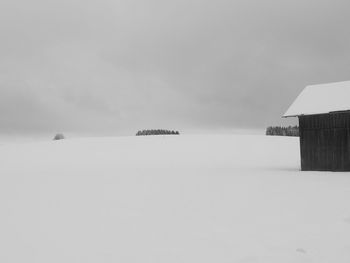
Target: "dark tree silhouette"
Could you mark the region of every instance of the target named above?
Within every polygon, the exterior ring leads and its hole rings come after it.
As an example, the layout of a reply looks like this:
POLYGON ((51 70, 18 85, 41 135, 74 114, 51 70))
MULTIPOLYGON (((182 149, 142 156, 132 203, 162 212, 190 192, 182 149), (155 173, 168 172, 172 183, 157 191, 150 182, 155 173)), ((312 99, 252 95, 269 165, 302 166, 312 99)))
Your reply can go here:
POLYGON ((175 131, 160 129, 154 129, 150 130, 146 130, 138 131, 136 134, 136 136, 140 136, 155 135, 178 135, 180 134, 179 131, 175 131))
POLYGON ((278 126, 268 126, 266 130, 266 135, 279 136, 299 136, 299 130, 298 126, 290 126, 286 127, 278 126))

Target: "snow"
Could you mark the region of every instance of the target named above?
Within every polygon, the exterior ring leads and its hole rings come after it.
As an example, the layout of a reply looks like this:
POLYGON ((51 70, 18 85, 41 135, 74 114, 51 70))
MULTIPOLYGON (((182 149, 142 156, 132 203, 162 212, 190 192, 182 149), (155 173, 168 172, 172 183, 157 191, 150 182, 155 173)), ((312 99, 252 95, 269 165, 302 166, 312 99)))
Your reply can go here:
POLYGON ((350 262, 350 173, 299 172, 299 147, 298 138, 233 135, 171 136, 67 139, 59 141, 16 143, 5 143, 0 146, 0 234, 0 262, 52 263, 59 262, 150 262, 246 262, 316 262, 350 262))
POLYGON ((284 115, 283 117, 288 117, 304 115, 319 114, 332 112, 337 111, 346 111, 350 110, 350 81, 346 81, 344 82, 340 82, 324 84, 307 86, 300 94, 284 115))

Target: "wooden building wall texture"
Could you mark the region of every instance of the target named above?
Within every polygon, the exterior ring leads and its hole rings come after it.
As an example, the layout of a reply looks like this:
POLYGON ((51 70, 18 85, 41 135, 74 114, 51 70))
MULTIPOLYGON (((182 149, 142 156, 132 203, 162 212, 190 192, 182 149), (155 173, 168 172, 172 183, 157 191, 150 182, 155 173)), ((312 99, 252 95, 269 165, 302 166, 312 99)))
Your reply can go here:
POLYGON ((312 170, 317 171, 350 171, 350 112, 343 112, 341 113, 335 113, 315 115, 299 116, 300 147, 301 155, 301 169, 304 171, 308 171, 312 170))

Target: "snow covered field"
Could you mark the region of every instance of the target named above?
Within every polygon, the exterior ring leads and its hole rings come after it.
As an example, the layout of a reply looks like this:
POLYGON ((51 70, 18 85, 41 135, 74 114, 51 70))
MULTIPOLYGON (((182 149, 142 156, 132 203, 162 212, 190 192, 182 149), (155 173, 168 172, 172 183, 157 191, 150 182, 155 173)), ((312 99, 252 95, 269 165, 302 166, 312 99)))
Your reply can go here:
POLYGON ((21 262, 45 263, 92 262, 189 263, 220 262, 284 262, 350 262, 350 173, 299 172, 299 147, 297 138, 233 135, 216 135, 184 136, 171 136, 68 139, 61 141, 48 141, 20 143, 1 143, 0 148, 0 263, 21 262))

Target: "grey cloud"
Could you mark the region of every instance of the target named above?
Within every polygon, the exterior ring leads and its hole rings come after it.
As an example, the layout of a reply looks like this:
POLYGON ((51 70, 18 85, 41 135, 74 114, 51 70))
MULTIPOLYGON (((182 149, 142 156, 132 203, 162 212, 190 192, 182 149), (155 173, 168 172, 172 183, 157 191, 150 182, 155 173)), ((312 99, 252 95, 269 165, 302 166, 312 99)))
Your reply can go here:
POLYGON ((110 131, 133 130, 138 128, 167 127, 179 129, 204 127, 208 129, 224 128, 257 127, 281 123, 280 117, 295 97, 305 85, 349 79, 350 56, 349 51, 349 5, 347 1, 316 0, 302 1, 225 1, 194 0, 164 1, 150 0, 110 1, 106 0, 98 1, 15 1, 2 0, 0 10, 0 57, 1 130, 41 131, 46 130, 91 130, 110 131))

